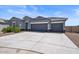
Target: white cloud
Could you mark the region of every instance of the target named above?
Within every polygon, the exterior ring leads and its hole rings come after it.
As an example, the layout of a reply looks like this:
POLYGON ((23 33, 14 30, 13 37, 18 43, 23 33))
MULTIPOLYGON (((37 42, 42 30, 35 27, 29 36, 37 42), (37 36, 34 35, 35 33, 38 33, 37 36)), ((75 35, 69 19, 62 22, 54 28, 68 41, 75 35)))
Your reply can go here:
POLYGON ((66 21, 66 25, 74 26, 79 25, 79 18, 70 18, 66 21))
POLYGON ((15 12, 11 9, 6 10, 10 13, 11 13, 15 12))
MULTIPOLYGON (((37 7, 33 6, 29 6, 34 10, 31 11, 27 9, 17 9, 19 10, 10 9, 6 10, 10 13, 12 14, 10 15, 22 15, 27 16, 25 15, 32 17, 43 16, 47 16, 47 15, 42 13, 42 15, 38 10, 37 12, 37 7)), ((26 7, 27 6, 23 7, 26 8, 26 7)))
POLYGON ((32 7, 32 11, 28 10, 27 7, 28 6, 19 6, 21 7, 17 6, 15 7, 19 8, 17 7, 22 8, 17 10, 12 9, 8 9, 7 11, 12 14, 25 15, 31 16, 40 15, 39 11, 38 13, 37 10, 38 8, 37 7, 33 5, 34 6, 30 6, 31 9, 32 7))
POLYGON ((32 5, 33 6, 29 6, 34 10, 32 11, 37 11, 38 9, 36 6, 32 5))
POLYGON ((21 15, 26 14, 30 15, 32 13, 26 10, 20 9, 18 10, 8 9, 8 12, 12 14, 18 14, 20 15, 23 14, 21 15))
POLYGON ((79 16, 79 8, 74 10, 76 15, 79 16))
MULTIPOLYGON (((31 11, 27 9, 20 9, 16 10, 12 9, 8 9, 8 12, 12 14, 19 15, 28 16, 33 17, 42 16, 47 17, 51 16, 62 17, 66 17, 66 16, 63 12, 59 11, 53 13, 52 15, 45 13, 42 12, 42 13, 39 12, 37 7, 35 6, 29 6, 34 10, 31 11)), ((23 8, 27 8, 25 5, 23 8)))
POLYGON ((58 11, 53 14, 55 15, 59 15, 63 12, 60 11, 58 11))
POLYGON ((42 16, 46 17, 53 16, 61 17, 65 17, 63 13, 60 11, 55 12, 53 15, 49 15, 45 13, 46 14, 42 13, 38 12, 40 11, 36 11, 38 10, 34 8, 37 8, 33 6, 30 6, 35 9, 31 11, 30 11, 26 9, 12 10, 14 9, 8 9, 8 12, 15 15, 22 15, 27 16, 25 15, 32 17, 42 16))
MULTIPOLYGON (((29 6, 32 10, 31 11, 27 9, 27 5, 25 6, 16 6, 17 8, 21 8, 16 10, 14 9, 7 9, 8 12, 12 14, 10 15, 17 16, 15 15, 24 16, 36 17, 39 16, 45 16, 46 17, 50 15, 44 13, 40 13, 38 10, 38 9, 39 8, 34 5, 29 6)), ((40 8, 41 8, 41 7, 40 6, 40 8)))
POLYGON ((54 13, 54 16, 61 17, 67 17, 62 11, 58 11, 54 13))

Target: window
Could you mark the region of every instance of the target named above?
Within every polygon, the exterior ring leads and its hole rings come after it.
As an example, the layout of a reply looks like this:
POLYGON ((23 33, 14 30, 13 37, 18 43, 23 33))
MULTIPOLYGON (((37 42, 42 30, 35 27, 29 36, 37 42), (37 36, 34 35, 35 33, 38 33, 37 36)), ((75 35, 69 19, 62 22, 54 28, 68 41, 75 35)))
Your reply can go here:
POLYGON ((15 23, 13 23, 13 26, 15 26, 15 23))
POLYGON ((14 20, 12 23, 12 26, 16 26, 16 22, 14 20))

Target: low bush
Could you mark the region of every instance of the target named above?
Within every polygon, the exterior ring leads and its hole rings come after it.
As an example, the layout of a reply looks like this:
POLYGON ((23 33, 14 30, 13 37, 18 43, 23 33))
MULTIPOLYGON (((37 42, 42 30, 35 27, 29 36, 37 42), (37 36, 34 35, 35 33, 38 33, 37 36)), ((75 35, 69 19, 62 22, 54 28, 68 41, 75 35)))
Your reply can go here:
POLYGON ((5 33, 10 32, 16 32, 14 33, 20 32, 20 28, 15 26, 10 26, 6 28, 1 29, 3 30, 1 31, 5 33))
POLYGON ((7 32, 12 32, 12 26, 11 28, 10 26, 6 28, 7 30, 7 32))
POLYGON ((19 27, 15 27, 14 30, 15 33, 20 32, 20 28, 19 27))

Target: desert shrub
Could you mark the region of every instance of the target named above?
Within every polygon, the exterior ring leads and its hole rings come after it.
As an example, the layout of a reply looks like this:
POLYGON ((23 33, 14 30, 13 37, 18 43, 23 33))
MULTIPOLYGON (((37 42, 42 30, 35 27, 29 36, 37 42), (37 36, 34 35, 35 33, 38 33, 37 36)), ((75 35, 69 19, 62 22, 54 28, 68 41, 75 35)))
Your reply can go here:
POLYGON ((14 26, 10 26, 11 32, 14 32, 15 28, 14 26))
POLYGON ((14 33, 20 32, 20 28, 18 27, 12 26, 8 26, 10 27, 4 28, 3 27, 2 32, 6 33, 7 32, 16 32, 14 33))
POLYGON ((6 28, 7 30, 7 32, 12 32, 12 26, 11 28, 10 26, 6 28))
POLYGON ((18 27, 13 28, 16 29, 14 31, 15 33, 20 32, 20 28, 18 27))

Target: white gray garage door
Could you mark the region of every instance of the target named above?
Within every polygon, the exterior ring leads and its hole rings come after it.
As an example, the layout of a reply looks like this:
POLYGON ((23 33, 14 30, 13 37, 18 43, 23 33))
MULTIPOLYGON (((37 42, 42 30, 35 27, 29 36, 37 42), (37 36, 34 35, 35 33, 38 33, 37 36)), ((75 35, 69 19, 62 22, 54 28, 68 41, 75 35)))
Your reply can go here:
POLYGON ((59 32, 63 32, 63 23, 58 23, 60 24, 53 23, 55 24, 51 24, 51 31, 59 32))
POLYGON ((47 31, 47 24, 31 24, 31 30, 34 31, 47 31))

